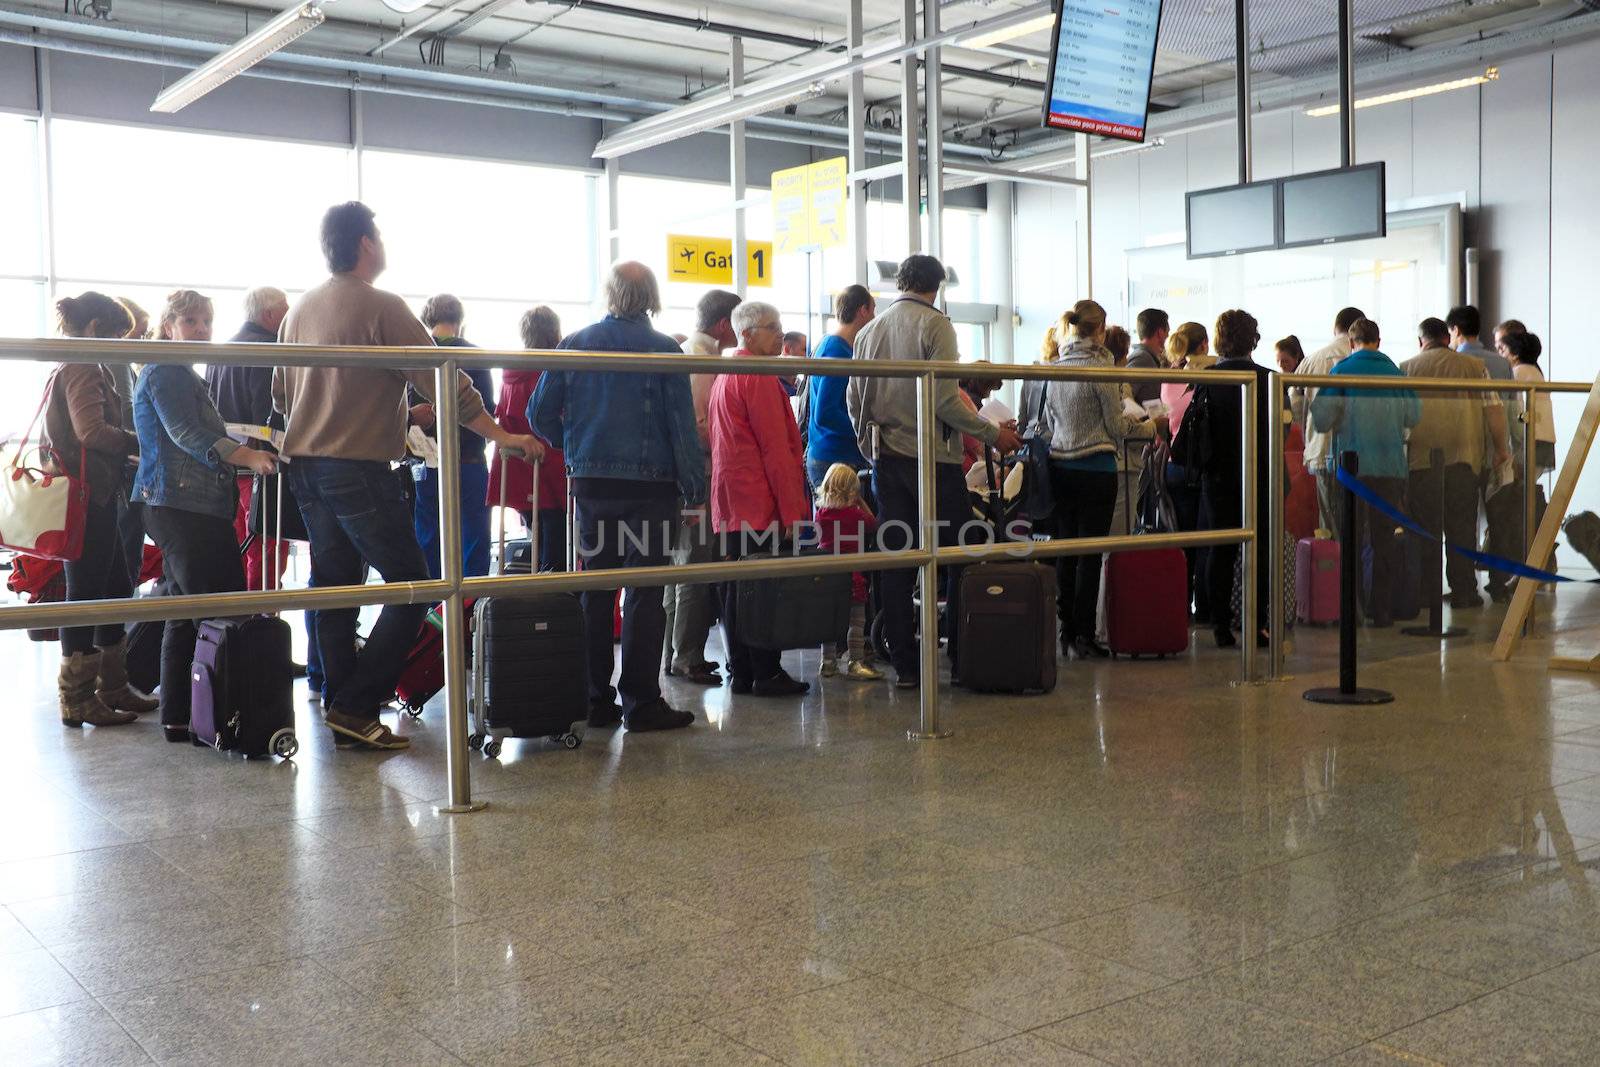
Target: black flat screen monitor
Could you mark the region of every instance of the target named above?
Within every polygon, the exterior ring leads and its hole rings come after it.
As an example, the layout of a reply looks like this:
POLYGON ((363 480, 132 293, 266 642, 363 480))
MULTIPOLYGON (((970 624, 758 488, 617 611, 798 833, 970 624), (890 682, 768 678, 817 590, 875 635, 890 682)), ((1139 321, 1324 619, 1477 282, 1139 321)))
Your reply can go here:
POLYGON ((1281 178, 1282 247, 1299 247, 1386 236, 1386 188, 1384 163, 1369 164, 1281 178))
POLYGON ((1277 211, 1277 183, 1272 180, 1254 183, 1190 192, 1186 196, 1188 259, 1223 256, 1276 248, 1278 244, 1277 211))
POLYGON ((1048 71, 1044 117, 1044 126, 1139 142, 1145 139, 1162 0, 1120 0, 1112 5, 1099 0, 1063 0, 1058 4, 1048 71))

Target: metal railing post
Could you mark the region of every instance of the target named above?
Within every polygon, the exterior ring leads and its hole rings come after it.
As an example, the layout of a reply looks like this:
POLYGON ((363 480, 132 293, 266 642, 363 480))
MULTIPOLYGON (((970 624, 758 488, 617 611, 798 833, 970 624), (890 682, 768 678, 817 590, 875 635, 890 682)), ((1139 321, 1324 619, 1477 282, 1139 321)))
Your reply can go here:
MULTIPOLYGON (((907 734, 912 740, 935 740, 949 737, 953 731, 941 729, 939 723, 938 690, 938 572, 936 559, 931 558, 920 569, 921 604, 920 609, 920 728, 907 734)), ((917 377, 918 429, 917 467, 919 544, 925 550, 935 550, 938 544, 935 442, 935 401, 938 379, 931 370, 917 377)), ((948 624, 953 629, 957 620, 951 619, 948 624)))
POLYGON ((1252 531, 1252 535, 1240 544, 1240 578, 1241 606, 1239 623, 1244 685, 1254 682, 1257 657, 1257 564, 1260 539, 1254 536, 1258 521, 1257 496, 1260 487, 1258 473, 1258 410, 1261 400, 1258 394, 1259 378, 1245 385, 1242 408, 1242 483, 1245 489, 1241 511, 1243 528, 1252 531))
POLYGON ((1285 616, 1284 607, 1286 598, 1283 550, 1285 515, 1285 414, 1283 376, 1278 371, 1269 372, 1266 402, 1269 406, 1268 462, 1269 496, 1268 536, 1266 549, 1269 553, 1269 648, 1268 679, 1275 681, 1282 677, 1285 631, 1289 621, 1285 616))
MULTIPOLYGON (((1524 386, 1524 403, 1521 418, 1521 433, 1523 437, 1523 503, 1522 530, 1520 555, 1525 561, 1531 553, 1534 532, 1537 527, 1535 496, 1537 470, 1536 443, 1533 432, 1535 412, 1534 408, 1536 393, 1531 383, 1524 386)), ((1523 636, 1532 636, 1535 631, 1536 612, 1530 609, 1524 622, 1523 636)), ((1543 568, 1546 561, 1529 561, 1532 565, 1543 568)), ((1533 579, 1522 578, 1518 581, 1532 581, 1533 579)))
POLYGON ((458 385, 459 373, 455 360, 445 360, 436 375, 435 410, 439 460, 437 484, 440 532, 441 574, 451 589, 442 606, 446 716, 446 751, 449 804, 440 810, 450 813, 465 813, 484 809, 487 803, 471 799, 466 698, 468 684, 466 654, 466 618, 461 587, 463 576, 458 385))

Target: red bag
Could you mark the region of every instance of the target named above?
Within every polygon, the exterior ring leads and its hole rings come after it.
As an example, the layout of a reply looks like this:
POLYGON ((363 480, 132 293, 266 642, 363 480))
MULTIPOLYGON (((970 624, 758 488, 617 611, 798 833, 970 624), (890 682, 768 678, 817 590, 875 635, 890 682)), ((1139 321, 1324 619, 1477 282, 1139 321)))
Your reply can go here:
POLYGON ((1186 558, 1181 548, 1124 551, 1109 554, 1106 567, 1106 618, 1107 646, 1114 655, 1148 655, 1163 656, 1185 652, 1189 646, 1186 558))
POLYGON ((53 392, 59 370, 51 375, 36 413, 20 441, 5 450, 11 454, 0 468, 0 546, 41 558, 65 561, 77 560, 82 552, 88 502, 88 484, 85 478, 86 457, 81 449, 76 477, 69 474, 61 454, 43 445, 29 447, 30 439, 53 392), (36 457, 39 466, 26 462, 36 457))
POLYGON ((1315 476, 1305 469, 1303 440, 1299 426, 1291 424, 1288 428, 1285 443, 1285 471, 1288 481, 1288 491, 1284 503, 1284 529, 1296 541, 1312 537, 1320 518, 1315 476))

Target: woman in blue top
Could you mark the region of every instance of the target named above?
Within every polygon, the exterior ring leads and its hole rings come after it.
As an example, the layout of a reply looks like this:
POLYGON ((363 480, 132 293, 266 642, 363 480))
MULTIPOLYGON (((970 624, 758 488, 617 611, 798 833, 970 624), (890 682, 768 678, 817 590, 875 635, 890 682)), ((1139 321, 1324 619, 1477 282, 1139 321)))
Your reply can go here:
MULTIPOLYGON (((141 445, 132 499, 145 505, 145 527, 163 553, 165 576, 173 593, 180 595, 240 591, 246 587, 244 570, 233 526, 236 501, 235 467, 267 475, 276 469, 274 454, 249 448, 231 439, 202 379, 186 364, 147 365, 139 374, 133 400, 135 430, 141 445)), ((171 620, 166 624, 162 644, 159 697, 161 719, 166 739, 175 742, 189 741, 190 671, 197 636, 193 620, 171 620)), ((210 341, 213 311, 210 299, 190 289, 171 293, 161 319, 161 336, 174 341, 210 341)))

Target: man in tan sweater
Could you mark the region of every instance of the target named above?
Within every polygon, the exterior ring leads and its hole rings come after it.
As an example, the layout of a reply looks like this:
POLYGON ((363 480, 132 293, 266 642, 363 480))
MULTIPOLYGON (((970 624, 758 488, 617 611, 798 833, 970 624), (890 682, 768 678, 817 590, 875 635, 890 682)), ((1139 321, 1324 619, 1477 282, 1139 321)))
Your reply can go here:
MULTIPOLYGON (((432 401, 436 379, 434 370, 398 370, 385 366, 380 356, 359 355, 346 367, 278 368, 273 379, 274 405, 287 416, 283 454, 292 489, 311 539, 311 587, 361 585, 364 565, 371 565, 387 581, 428 580, 429 572, 392 462, 403 457, 408 421, 407 384, 432 401)), ((297 302, 281 325, 280 340, 285 343, 373 347, 433 345, 432 337, 398 296, 373 287, 387 263, 371 209, 353 201, 331 208, 323 218, 321 244, 332 276, 297 302)), ((314 612, 314 626, 325 677, 325 719, 340 747, 405 748, 409 742, 378 721, 379 708, 390 700, 428 605, 386 605, 359 655, 356 644, 357 609, 314 612)), ((499 428, 465 372, 457 380, 460 423, 504 449, 532 459, 542 455, 542 444, 532 436, 511 434, 499 428)))

